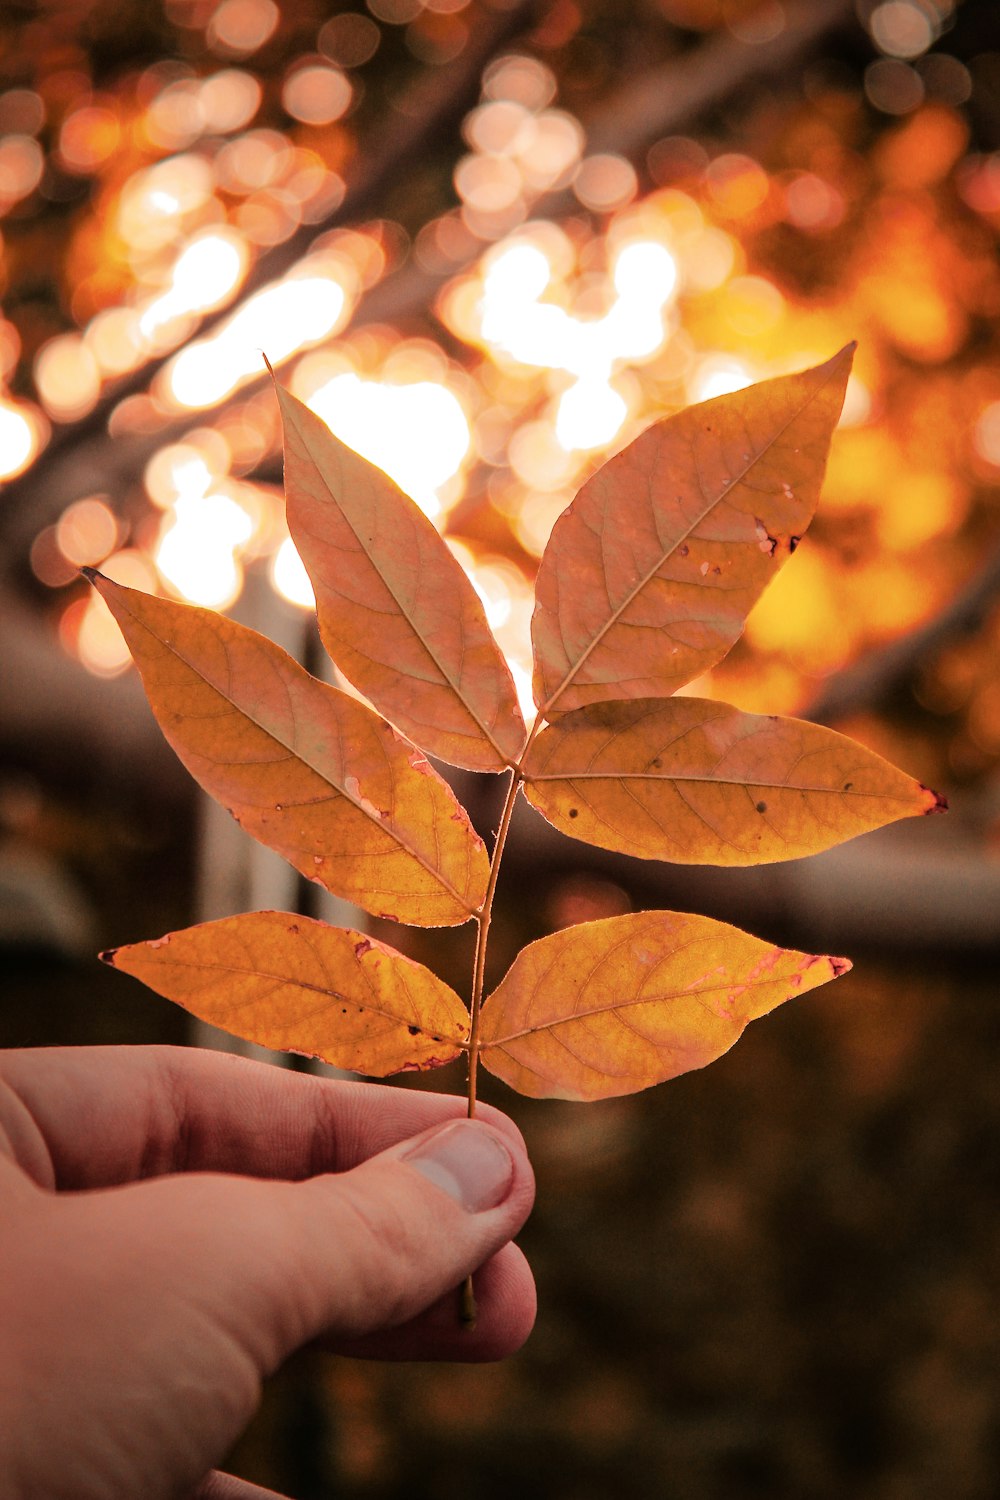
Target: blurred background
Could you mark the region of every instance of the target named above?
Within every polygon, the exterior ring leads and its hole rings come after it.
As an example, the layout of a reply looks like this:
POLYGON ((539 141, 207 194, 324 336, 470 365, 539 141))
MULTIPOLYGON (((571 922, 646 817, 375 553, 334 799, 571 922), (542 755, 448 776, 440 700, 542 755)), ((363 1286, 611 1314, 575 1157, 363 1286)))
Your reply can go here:
MULTIPOLYGON (((896 826, 813 859, 740 872, 629 862, 565 839, 525 811, 508 846, 492 937, 494 979, 526 941, 571 922, 652 906, 706 911, 776 941, 853 956, 853 974, 756 1026, 713 1068, 629 1099, 588 1106, 523 1102, 492 1080, 485 1092, 522 1124, 539 1170, 539 1206, 521 1239, 539 1274, 541 1318, 524 1353, 498 1368, 384 1367, 303 1355, 276 1378, 231 1467, 300 1500, 538 1496, 559 1500, 991 1497, 1000 1465, 1000 1109, 996 965, 1000 939, 1000 15, 994 0, 375 0, 4 0, 0 34, 0 1045, 225 1040, 95 960, 97 950, 233 911, 273 905, 364 923, 289 872, 205 802, 159 737, 116 627, 77 571, 92 563, 121 582, 235 613, 322 672, 306 582, 282 521, 278 418, 260 352, 343 439, 390 472, 432 517, 471 576, 526 697, 532 576, 553 521, 589 472, 655 417, 860 344, 817 521, 728 658, 693 690, 757 710, 809 716, 851 733, 950 797, 950 817, 896 826)), ((368 926, 467 992, 471 935, 368 926)), ((497 786, 453 775, 484 837, 496 822, 497 786)), ((456 1070, 398 1085, 463 1088, 456 1070)))

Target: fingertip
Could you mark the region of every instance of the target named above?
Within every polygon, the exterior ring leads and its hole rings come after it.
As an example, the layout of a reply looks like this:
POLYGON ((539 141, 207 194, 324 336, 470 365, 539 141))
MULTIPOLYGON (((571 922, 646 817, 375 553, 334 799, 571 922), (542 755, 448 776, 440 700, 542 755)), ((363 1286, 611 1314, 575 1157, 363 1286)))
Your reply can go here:
POLYGON ((323 1340, 323 1344, 329 1351, 357 1358, 402 1361, 489 1363, 513 1356, 525 1343, 533 1329, 537 1310, 537 1296, 531 1268, 518 1246, 507 1244, 473 1275, 478 1317, 473 1330, 463 1326, 460 1320, 460 1287, 452 1288, 417 1316, 399 1326, 351 1340, 323 1340))

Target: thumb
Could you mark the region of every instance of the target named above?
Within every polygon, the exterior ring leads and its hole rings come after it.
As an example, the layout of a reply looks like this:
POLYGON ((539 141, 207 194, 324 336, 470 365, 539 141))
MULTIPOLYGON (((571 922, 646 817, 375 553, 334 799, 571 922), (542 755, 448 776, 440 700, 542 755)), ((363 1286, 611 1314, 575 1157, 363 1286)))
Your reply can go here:
POLYGON ((296 1343, 322 1335, 335 1341, 351 1341, 407 1322, 454 1288, 507 1244, 528 1217, 534 1197, 534 1180, 522 1142, 511 1127, 501 1131, 481 1121, 461 1119, 439 1125, 394 1146, 345 1173, 323 1176, 295 1186, 300 1273, 295 1279, 298 1326, 288 1329, 296 1343))
MULTIPOLYGON (((52 1204, 70 1221, 57 1243, 71 1245, 79 1265, 101 1265, 115 1292, 119 1328, 134 1318, 147 1342, 174 1330, 178 1351, 183 1327, 208 1358, 218 1336, 262 1377, 275 1369, 296 1348, 319 1337, 335 1347, 352 1346, 407 1323, 407 1347, 412 1349, 413 1320, 503 1251, 484 1282, 492 1305, 487 1341, 491 1349, 510 1353, 527 1337, 535 1309, 528 1270, 510 1242, 529 1214, 534 1196, 533 1174, 517 1128, 461 1118, 431 1127, 345 1171, 292 1182, 195 1172, 159 1177, 112 1191, 62 1196, 52 1204)), ((472 1337, 465 1357, 481 1357, 472 1337)))

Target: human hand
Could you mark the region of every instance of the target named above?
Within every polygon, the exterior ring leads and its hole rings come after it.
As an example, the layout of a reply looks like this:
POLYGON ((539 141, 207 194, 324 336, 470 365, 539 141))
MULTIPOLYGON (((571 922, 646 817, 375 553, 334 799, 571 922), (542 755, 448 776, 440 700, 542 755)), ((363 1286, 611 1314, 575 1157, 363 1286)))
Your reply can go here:
POLYGON ((0 1052, 0 1462, 6 1500, 237 1500, 264 1492, 213 1471, 256 1409, 262 1381, 295 1349, 316 1338, 339 1352, 394 1359, 496 1359, 520 1347, 534 1319, 531 1272, 511 1240, 530 1212, 534 1183, 517 1127, 487 1106, 475 1122, 464 1121, 462 1098, 300 1075, 221 1053, 157 1047, 94 1048, 0 1052), (456 1288, 475 1269, 479 1320, 473 1332, 458 1325, 456 1288))

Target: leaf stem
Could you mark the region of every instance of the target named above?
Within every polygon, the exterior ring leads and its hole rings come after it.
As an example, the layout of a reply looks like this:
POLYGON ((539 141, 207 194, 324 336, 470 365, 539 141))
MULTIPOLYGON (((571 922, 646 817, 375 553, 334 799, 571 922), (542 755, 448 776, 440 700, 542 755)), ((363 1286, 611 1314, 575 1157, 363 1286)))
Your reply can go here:
MULTIPOLYGON (((540 714, 529 729, 524 746, 516 764, 511 767, 511 774, 491 857, 489 878, 482 905, 477 915, 478 926, 470 1010, 470 1030, 468 1052, 467 1114, 470 1119, 475 1117, 478 1061, 480 1049, 480 1016, 483 997, 487 943, 500 866, 517 796, 524 779, 522 764, 543 722, 540 714)), ((478 1313, 471 1274, 461 1288, 459 1318, 462 1327, 470 1331, 475 1328, 478 1313)))
MULTIPOLYGON (((480 1017, 484 986, 486 953, 494 897, 504 848, 518 792, 523 778, 519 767, 511 767, 511 775, 491 857, 489 878, 482 905, 477 915, 478 926, 470 1010, 470 1028, 468 1058, 467 1114, 470 1119, 475 1117, 477 1072, 479 1052, 480 1017)), ((477 1309, 472 1276, 468 1275, 461 1289, 459 1319, 461 1326, 470 1332, 476 1326, 477 1309)))
POLYGON ((479 1049, 480 1015, 484 988, 486 953, 493 904, 503 852, 518 792, 523 778, 519 770, 513 768, 491 857, 489 878, 482 906, 477 916, 478 927, 470 1008, 469 1064, 468 1079, 468 1118, 475 1116, 477 1070, 479 1049))

